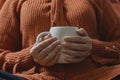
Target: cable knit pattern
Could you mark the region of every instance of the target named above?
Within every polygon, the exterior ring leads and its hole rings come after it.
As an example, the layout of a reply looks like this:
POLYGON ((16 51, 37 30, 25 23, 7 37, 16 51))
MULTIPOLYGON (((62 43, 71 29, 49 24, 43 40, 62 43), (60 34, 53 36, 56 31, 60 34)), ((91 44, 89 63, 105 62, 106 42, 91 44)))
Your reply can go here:
MULTIPOLYGON (((113 74, 107 74, 113 77, 120 73, 120 71, 117 67, 108 69, 109 67, 108 68, 107 66, 107 70, 102 69, 100 69, 96 70, 101 66, 119 64, 120 62, 120 29, 120 18, 116 12, 114 10, 109 1, 110 0, 6 0, 6 1, 0 12, 0 69, 10 72, 14 73, 18 73, 15 75, 18 75, 30 80, 79 80, 83 79, 86 80, 104 80, 103 75, 99 75, 101 76, 94 78, 90 76, 92 75, 109 70, 110 71, 112 71, 111 69, 117 69, 118 73, 113 74), (91 38, 93 43, 93 47, 91 56, 82 62, 81 63, 71 64, 57 64, 51 67, 46 67, 36 64, 29 52, 29 51, 31 47, 35 42, 36 37, 39 33, 44 31, 48 31, 51 26, 68 26, 76 26, 80 28, 84 28, 88 33, 91 38), (86 75, 89 77, 84 77, 86 75)), ((106 80, 110 79, 106 77, 105 76, 106 80)), ((116 71, 114 70, 113 70, 113 73, 116 71)))

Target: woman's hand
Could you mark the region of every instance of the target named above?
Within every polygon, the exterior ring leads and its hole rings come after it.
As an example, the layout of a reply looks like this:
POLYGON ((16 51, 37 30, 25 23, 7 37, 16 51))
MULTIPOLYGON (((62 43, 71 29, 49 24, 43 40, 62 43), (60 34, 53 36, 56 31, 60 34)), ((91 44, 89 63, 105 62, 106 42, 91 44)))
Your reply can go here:
POLYGON ((64 60, 67 61, 69 63, 75 63, 83 61, 84 59, 90 55, 92 47, 92 43, 91 40, 88 35, 86 31, 82 28, 81 28, 76 32, 81 36, 75 37, 65 37, 64 39, 65 43, 64 41, 62 45, 63 47, 63 53, 67 54, 68 55, 76 57, 74 58, 69 58, 69 57, 64 60))
POLYGON ((31 49, 30 52, 33 57, 35 61, 36 62, 41 65, 46 66, 51 66, 57 63, 58 60, 60 56, 60 52, 59 54, 61 47, 59 44, 60 44, 60 41, 55 38, 51 37, 47 38, 45 37, 41 37, 40 41, 41 40, 39 43, 35 43, 31 49))

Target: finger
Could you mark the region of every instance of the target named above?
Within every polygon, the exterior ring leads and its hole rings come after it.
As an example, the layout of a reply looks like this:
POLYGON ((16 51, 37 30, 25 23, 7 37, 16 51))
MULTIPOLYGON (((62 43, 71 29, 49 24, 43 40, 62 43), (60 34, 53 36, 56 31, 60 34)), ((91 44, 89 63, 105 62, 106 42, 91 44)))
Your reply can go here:
POLYGON ((77 30, 77 33, 82 36, 88 36, 88 35, 87 31, 83 28, 79 28, 81 29, 77 30))
POLYGON ((36 42, 40 42, 40 40, 38 40, 42 37, 46 37, 45 36, 51 33, 48 32, 41 32, 41 33, 37 35, 36 40, 36 42))
MULTIPOLYGON (((37 62, 41 63, 44 62, 43 60, 44 60, 45 57, 48 56, 49 53, 50 53, 50 51, 46 49, 44 49, 42 52, 39 53, 34 53, 33 56, 37 62)), ((58 40, 53 42, 52 45, 47 48, 53 48, 54 47, 55 48, 57 44, 59 44, 58 40), (52 46, 52 47, 51 47, 52 46)))
POLYGON ((41 43, 44 39, 44 37, 41 37, 40 40, 41 43))
POLYGON ((69 42, 76 43, 80 43, 84 44, 85 43, 89 43, 90 42, 89 37, 85 37, 81 36, 78 37, 76 36, 72 37, 64 37, 64 41, 69 42))
POLYGON ((66 49, 63 49, 62 51, 63 53, 71 56, 80 57, 82 58, 83 57, 89 56, 90 55, 90 51, 78 51, 66 49))
POLYGON ((51 66, 58 62, 59 58, 61 54, 60 51, 57 56, 56 54, 56 56, 49 64, 49 66, 51 66))
POLYGON ((48 34, 48 35, 44 37, 44 41, 45 40, 49 38, 52 37, 51 34, 48 34))
POLYGON ((52 43, 47 47, 41 51, 39 55, 40 57, 39 58, 43 59, 49 55, 54 49, 55 48, 60 44, 60 41, 58 40, 56 41, 55 41, 52 43))
POLYGON ((86 58, 68 58, 64 60, 67 62, 70 63, 77 63, 82 61, 86 58))
POLYGON ((38 45, 34 45, 30 50, 30 52, 33 56, 34 53, 38 53, 39 52, 49 45, 53 42, 56 41, 56 38, 51 38, 47 39, 39 43, 35 43, 38 45))
POLYGON ((57 54, 58 56, 59 51, 60 53, 61 47, 60 45, 56 47, 55 48, 52 52, 47 55, 48 56, 44 58, 43 61, 43 62, 48 64, 49 63, 56 57, 57 54))
POLYGON ((35 45, 36 47, 38 43, 35 43, 31 49, 30 48, 30 53, 33 57, 34 59, 38 54, 40 52, 38 52, 33 49, 35 49, 35 45))
POLYGON ((62 45, 64 48, 75 50, 82 51, 87 50, 91 50, 91 47, 87 44, 81 44, 73 43, 63 42, 62 45))

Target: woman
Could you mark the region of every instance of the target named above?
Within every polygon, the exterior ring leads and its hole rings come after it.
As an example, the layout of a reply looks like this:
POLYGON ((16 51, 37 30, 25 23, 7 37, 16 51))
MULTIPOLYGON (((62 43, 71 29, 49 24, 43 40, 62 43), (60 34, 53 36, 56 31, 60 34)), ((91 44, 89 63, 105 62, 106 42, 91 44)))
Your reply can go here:
POLYGON ((116 13, 108 0, 7 0, 4 5, 1 11, 0 16, 0 69, 10 72, 29 80, 82 80, 80 79, 89 80, 109 80, 114 77, 120 73, 119 65, 120 61, 119 55, 120 51, 120 17, 116 13), (53 26, 76 26, 81 29, 77 31, 80 36, 78 37, 64 37, 65 43, 61 44, 57 39, 50 36, 41 37, 41 42, 36 44, 35 45, 37 35, 42 32, 47 31, 53 26), (64 53, 70 55, 75 56, 75 59, 71 59, 67 58, 66 61, 70 64, 58 64, 57 61, 59 58, 59 53, 61 46, 65 48, 64 53), (92 45, 92 50, 91 48, 92 45))

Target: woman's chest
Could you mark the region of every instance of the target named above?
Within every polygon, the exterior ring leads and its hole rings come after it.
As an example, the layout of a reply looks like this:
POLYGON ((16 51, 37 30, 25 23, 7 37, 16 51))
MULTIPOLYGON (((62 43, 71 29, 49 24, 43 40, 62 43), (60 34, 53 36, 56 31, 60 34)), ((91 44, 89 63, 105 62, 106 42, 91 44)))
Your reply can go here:
POLYGON ((64 21, 65 23, 66 21, 67 25, 78 26, 78 27, 86 25, 92 26, 96 26, 96 18, 94 10, 92 6, 89 1, 90 0, 26 0, 22 5, 20 12, 21 10, 20 16, 22 28, 33 29, 30 27, 39 27, 40 30, 40 26, 44 27, 53 26, 52 24, 56 22, 60 27, 60 25, 64 25, 64 21))

